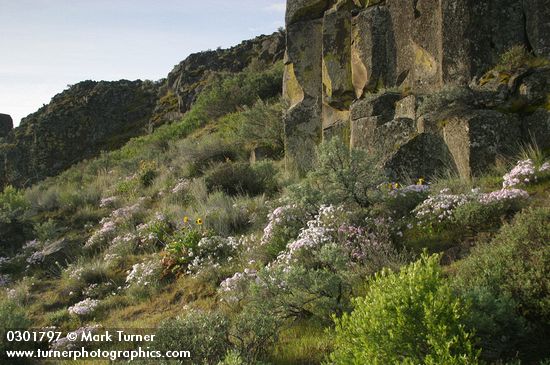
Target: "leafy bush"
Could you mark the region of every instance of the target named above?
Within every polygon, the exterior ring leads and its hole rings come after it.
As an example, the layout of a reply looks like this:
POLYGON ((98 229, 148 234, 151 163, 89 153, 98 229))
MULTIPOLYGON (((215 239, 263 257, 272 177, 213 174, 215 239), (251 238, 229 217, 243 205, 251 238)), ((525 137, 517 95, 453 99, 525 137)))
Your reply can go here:
POLYGON ((276 341, 278 332, 281 324, 280 320, 270 314, 261 308, 253 307, 247 307, 237 315, 233 322, 230 333, 230 337, 234 345, 243 359, 249 364, 254 364, 258 360, 264 358, 276 341))
POLYGON ((155 337, 155 346, 158 350, 165 351, 170 351, 183 348, 192 353, 193 364, 215 364, 222 360, 230 347, 229 336, 229 322, 227 318, 219 313, 212 313, 193 311, 180 318, 172 319, 167 320, 160 324, 155 337))
POLYGON ((372 155, 361 149, 355 148, 350 151, 348 147, 340 139, 336 137, 320 145, 319 149, 318 164, 318 168, 309 175, 309 179, 316 181, 316 185, 320 190, 322 194, 322 204, 349 202, 355 203, 363 207, 368 207, 373 203, 379 190, 379 186, 385 181, 385 177, 382 172, 382 169, 377 166, 378 160, 376 156, 372 155))
POLYGON ((530 341, 529 334, 530 336, 529 326, 525 318, 518 314, 516 310, 517 305, 516 301, 506 294, 495 294, 486 288, 480 287, 460 293, 463 298, 470 303, 471 307, 465 318, 466 327, 475 333, 477 343, 482 349, 481 358, 491 363, 498 360, 513 359, 518 355, 518 351, 526 341, 530 341))
POLYGON ((38 223, 34 225, 34 230, 39 241, 46 241, 54 238, 58 230, 55 220, 49 219, 48 220, 42 223, 38 223))
POLYGON ((14 223, 21 219, 28 210, 30 205, 26 199, 23 193, 11 186, 6 186, 0 196, 0 224, 9 224, 14 223))
POLYGON ((23 243, 25 239, 29 234, 32 229, 27 216, 30 206, 30 204, 23 193, 11 186, 6 186, 0 196, 0 242, 3 242, 0 246, 0 254, 5 253, 9 254, 18 248, 19 244, 23 243))
POLYGON ((525 205, 523 200, 517 199, 513 199, 496 202, 491 204, 484 204, 474 201, 456 208, 453 214, 453 225, 457 226, 468 231, 477 232, 498 228, 505 220, 511 217, 525 205))
MULTIPOLYGON (((483 355, 488 358, 494 358, 501 355, 512 355, 517 351, 523 356, 532 356, 537 342, 548 336, 548 325, 550 321, 550 269, 550 227, 548 223, 550 216, 550 208, 531 208, 518 214, 512 223, 504 226, 491 242, 475 246, 469 257, 456 263, 456 276, 454 284, 458 291, 472 300, 473 310, 470 323, 479 333, 482 347, 488 349, 483 355), (523 336, 530 326, 531 334, 528 339, 523 336), (496 313, 493 307, 500 306, 496 313), (536 337, 532 336, 536 332, 540 333, 536 337), (527 322, 527 327, 521 324, 527 322)), ((543 358, 549 354, 541 353, 539 359, 543 358)))
POLYGON ((235 146, 214 138, 204 140, 199 145, 195 146, 188 150, 187 149, 183 152, 188 156, 190 163, 188 169, 189 176, 197 176, 202 174, 209 168, 216 164, 228 161, 236 161, 239 157, 239 153, 235 147, 235 146))
MULTIPOLYGON (((3 359, 7 350, 22 350, 27 349, 28 344, 17 342, 9 342, 6 337, 6 332, 11 329, 14 330, 25 330, 31 325, 31 321, 27 316, 23 308, 9 300, 0 300, 0 359, 3 359)), ((15 360, 11 359, 9 364, 24 364, 29 362, 21 358, 15 360)))
POLYGON ((258 100, 252 107, 245 107, 243 111, 236 113, 229 114, 221 120, 221 128, 220 132, 228 138, 236 141, 236 143, 248 150, 259 148, 269 151, 271 153, 270 157, 281 158, 284 150, 284 125, 282 121, 283 104, 279 103, 270 104, 262 100, 258 100))
POLYGON ((147 187, 151 185, 158 174, 157 169, 157 164, 153 161, 141 161, 139 166, 138 173, 138 177, 140 182, 143 187, 147 187))
POLYGON ((252 196, 259 195, 264 193, 271 194, 276 190, 276 184, 274 181, 274 176, 276 172, 272 164, 264 162, 252 166, 248 163, 240 162, 233 163, 229 162, 220 164, 207 172, 205 176, 205 182, 209 191, 220 190, 229 195, 248 195, 252 196))
POLYGON ((512 223, 504 226, 499 233, 489 244, 483 244, 474 248, 470 256, 457 265, 458 274, 457 279, 459 286, 464 288, 477 287, 484 287, 496 293, 502 292, 511 295, 518 303, 520 312, 528 318, 537 321, 550 321, 550 277, 548 269, 550 265, 550 246, 546 243, 550 242, 550 208, 531 208, 520 213, 512 223))
POLYGON ((206 237, 207 233, 199 229, 188 227, 187 227, 175 232, 169 240, 163 253, 163 258, 162 263, 166 270, 165 271, 174 273, 186 270, 193 260, 194 259, 194 255, 198 250, 198 245, 202 238, 206 237))
POLYGON ((425 254, 420 260, 401 269, 398 274, 385 270, 376 276, 369 286, 366 297, 355 299, 355 310, 350 314, 344 314, 341 319, 335 318, 336 328, 335 350, 330 356, 331 362, 337 364, 390 364, 394 363, 407 364, 478 364, 477 355, 472 346, 470 334, 465 330, 463 322, 467 308, 453 295, 450 287, 443 278, 437 255, 429 257, 425 254))

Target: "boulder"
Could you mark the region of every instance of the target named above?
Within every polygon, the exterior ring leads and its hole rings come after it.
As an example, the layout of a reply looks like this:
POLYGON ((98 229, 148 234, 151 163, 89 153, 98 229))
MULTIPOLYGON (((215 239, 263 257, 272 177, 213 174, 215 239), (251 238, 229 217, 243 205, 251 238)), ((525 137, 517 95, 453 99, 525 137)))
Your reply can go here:
POLYGON ((322 107, 322 111, 323 131, 333 127, 337 125, 349 126, 350 117, 350 113, 349 109, 342 110, 334 108, 327 104, 323 103, 322 107))
POLYGON ((393 32, 393 41, 395 45, 395 65, 396 85, 405 88, 412 87, 412 68, 414 56, 411 40, 412 29, 415 15, 413 1, 393 0, 386 0, 385 5, 390 13, 391 17, 391 21, 390 28, 393 32))
POLYGON ((407 118, 398 118, 385 123, 383 117, 377 116, 372 116, 355 120, 351 122, 351 146, 363 148, 382 157, 387 157, 396 151, 399 147, 405 143, 416 134, 416 128, 414 120, 407 118))
POLYGON ((13 121, 10 115, 4 114, 0 114, 0 138, 6 137, 12 130, 13 128, 13 121))
POLYGON ((395 118, 409 118, 415 120, 417 115, 418 102, 418 98, 414 95, 410 95, 400 100, 395 103, 395 118))
POLYGON ((473 110, 465 109, 442 122, 444 139, 453 157, 460 176, 467 178, 484 172, 495 162, 498 156, 512 154, 518 149, 519 136, 521 139, 521 129, 519 120, 516 115, 503 113, 492 110, 473 110))
POLYGON ((369 149, 369 146, 373 146, 374 135, 373 131, 379 126, 384 124, 384 118, 380 116, 371 116, 352 120, 351 122, 351 126, 350 147, 354 148, 358 148, 369 149))
POLYGON ((450 152, 445 142, 440 136, 429 133, 422 133, 415 136, 399 147, 386 161, 384 165, 386 171, 391 179, 398 180, 402 178, 411 178, 415 179, 420 177, 427 178, 435 176, 439 172, 446 169, 455 169, 450 152))
POLYGON ((285 60, 285 73, 283 87, 283 97, 291 106, 284 116, 285 132, 285 157, 287 169, 296 172, 300 175, 304 175, 313 165, 316 145, 322 140, 322 35, 322 19, 316 19, 292 24, 287 28, 288 38, 285 60))
POLYGON ((442 86, 441 67, 440 69, 441 57, 441 52, 440 41, 442 37, 440 0, 416 0, 412 6, 414 15, 412 24, 411 41, 413 56, 412 60, 413 84, 414 89, 421 91, 436 90, 442 86))

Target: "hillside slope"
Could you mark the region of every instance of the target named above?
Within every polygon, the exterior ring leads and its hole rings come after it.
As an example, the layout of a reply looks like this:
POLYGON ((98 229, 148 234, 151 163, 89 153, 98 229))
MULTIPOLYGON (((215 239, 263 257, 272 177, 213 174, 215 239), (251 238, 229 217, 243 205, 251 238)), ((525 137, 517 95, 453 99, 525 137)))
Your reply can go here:
POLYGON ((194 102, 198 94, 213 81, 217 74, 239 72, 248 67, 269 67, 282 59, 285 45, 284 33, 277 32, 271 35, 257 37, 230 48, 192 54, 173 69, 166 78, 157 82, 143 81, 128 81, 106 82, 84 81, 70 87, 53 98, 49 104, 23 119, 20 126, 14 129, 8 124, 2 126, 1 136, 6 136, 0 142, 0 185, 29 186, 47 177, 56 175, 79 161, 97 156, 102 152, 117 149, 131 138, 149 133, 155 128, 167 122, 179 121, 194 102))

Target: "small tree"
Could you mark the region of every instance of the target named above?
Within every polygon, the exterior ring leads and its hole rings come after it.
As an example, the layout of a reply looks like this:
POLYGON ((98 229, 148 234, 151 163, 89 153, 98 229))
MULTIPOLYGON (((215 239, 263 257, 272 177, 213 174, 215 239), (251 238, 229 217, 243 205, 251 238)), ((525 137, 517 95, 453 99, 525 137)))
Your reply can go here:
POLYGON ((470 365, 478 363, 478 355, 471 345, 471 335, 467 333, 462 322, 466 309, 460 301, 454 297, 450 288, 442 276, 438 255, 428 257, 425 253, 420 260, 405 267, 397 274, 386 269, 376 276, 369 288, 366 297, 355 299, 355 311, 336 320, 336 349, 330 356, 331 363, 340 364, 466 364, 470 365))
POLYGON ((378 159, 376 155, 368 154, 365 150, 355 148, 350 150, 340 139, 335 137, 329 141, 322 144, 319 148, 318 165, 318 169, 312 173, 312 177, 320 182, 319 186, 325 193, 326 198, 334 202, 342 202, 344 201, 353 202, 363 207, 368 207, 373 203, 374 193, 378 191, 378 186, 386 180, 382 169, 377 165, 378 159))

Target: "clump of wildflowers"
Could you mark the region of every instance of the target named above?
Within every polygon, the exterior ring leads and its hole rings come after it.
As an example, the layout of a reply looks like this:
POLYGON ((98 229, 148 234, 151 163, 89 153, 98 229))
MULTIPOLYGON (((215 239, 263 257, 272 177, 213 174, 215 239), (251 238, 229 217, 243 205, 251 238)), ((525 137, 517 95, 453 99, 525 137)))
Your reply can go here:
POLYGON ((127 275, 126 280, 127 287, 134 285, 143 286, 147 286, 155 282, 160 278, 162 271, 162 266, 160 260, 154 259, 147 261, 133 265, 131 270, 129 270, 127 275))
POLYGON ((531 159, 527 159, 518 162, 514 168, 508 173, 503 176, 504 181, 503 184, 503 188, 507 188, 515 186, 521 184, 525 184, 530 182, 536 179, 536 172, 534 164, 531 159))
POLYGON ((110 197, 106 197, 101 199, 100 202, 100 208, 110 208, 116 205, 117 204, 119 200, 118 197, 112 196, 110 197))
POLYGON ((432 196, 427 199, 418 206, 413 211, 419 220, 418 224, 420 225, 424 224, 441 223, 452 218, 455 209, 475 199, 475 195, 479 194, 477 190, 473 190, 471 194, 452 194, 448 188, 442 190, 437 194, 432 196))
POLYGON ((261 239, 261 244, 267 244, 276 239, 292 235, 294 231, 298 231, 303 220, 303 214, 301 209, 295 204, 289 204, 275 208, 272 212, 268 214, 268 223, 264 229, 262 238, 261 239))
POLYGON ((93 299, 87 298, 79 302, 68 308, 68 312, 71 314, 79 316, 85 316, 90 314, 94 312, 98 305, 99 305, 100 301, 95 299, 93 299))
POLYGON ((307 222, 307 227, 301 230, 297 239, 289 243, 286 250, 278 256, 278 261, 288 263, 296 258, 295 256, 306 251, 317 249, 330 242, 334 241, 340 224, 345 220, 346 212, 342 206, 320 206, 319 213, 316 218, 307 222))
POLYGON ((109 240, 113 239, 119 226, 132 219, 141 212, 144 198, 140 198, 135 204, 117 209, 110 214, 109 217, 103 218, 100 222, 100 228, 94 232, 85 244, 86 248, 96 247, 107 242, 109 240))
POLYGON ((529 195, 526 191, 519 189, 504 189, 485 194, 481 194, 479 197, 479 202, 482 204, 487 205, 505 201, 517 200, 521 200, 528 199, 529 195))
POLYGON ((402 188, 401 189, 398 185, 397 188, 393 187, 390 191, 390 195, 393 196, 406 196, 409 194, 423 194, 428 193, 430 189, 429 185, 417 184, 413 185, 409 185, 402 188))
POLYGON ((164 214, 157 212, 152 220, 146 223, 138 225, 136 228, 140 246, 153 246, 158 244, 165 245, 168 238, 168 235, 172 232, 172 228, 167 218, 164 214))
POLYGON ((247 268, 242 272, 235 273, 232 277, 226 278, 220 285, 219 291, 227 302, 238 302, 243 299, 248 288, 250 283, 254 282, 260 285, 260 280, 258 274, 256 270, 247 268))
POLYGON ((41 251, 36 251, 30 255, 26 260, 30 265, 36 265, 40 264, 44 261, 45 257, 44 253, 41 251))
POLYGON ((171 189, 172 194, 179 194, 188 190, 190 185, 190 181, 187 179, 182 179, 177 182, 177 184, 171 189))
POLYGON ((218 268, 222 263, 232 261, 237 255, 240 244, 239 240, 233 237, 208 236, 202 238, 198 243, 196 249, 187 251, 190 261, 186 274, 191 274, 198 273, 205 269, 218 268))

